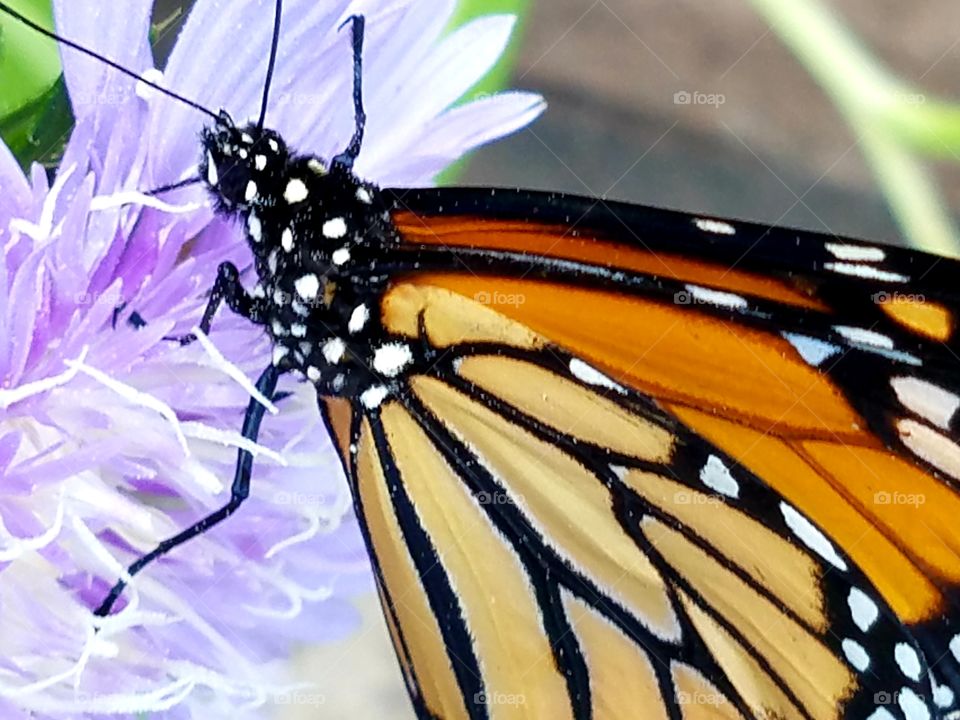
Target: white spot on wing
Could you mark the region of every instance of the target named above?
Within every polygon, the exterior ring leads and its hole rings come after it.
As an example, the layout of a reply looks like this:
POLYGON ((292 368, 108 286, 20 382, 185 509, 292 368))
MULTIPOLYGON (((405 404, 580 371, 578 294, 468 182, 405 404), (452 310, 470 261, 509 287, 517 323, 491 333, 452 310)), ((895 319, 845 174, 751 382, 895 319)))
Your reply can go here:
POLYGON ((687 290, 693 298, 700 302, 737 310, 743 310, 748 308, 748 303, 746 299, 736 294, 712 289, 692 284, 685 285, 687 290))
POLYGON ((722 460, 714 455, 710 455, 700 472, 700 479, 706 486, 721 494, 734 498, 739 497, 739 485, 722 460))
POLYGON ((732 236, 736 234, 735 228, 727 222, 713 219, 703 218, 695 218, 694 223, 696 227, 705 232, 716 234, 732 236))
POLYGON ((874 331, 856 327, 838 325, 833 328, 841 335, 852 342, 863 345, 873 346, 884 349, 894 349, 894 342, 890 337, 874 331))
POLYGON ((867 632, 876 620, 879 614, 877 606, 871 598, 858 588, 854 587, 849 591, 847 602, 854 622, 861 631, 867 632))
POLYGON ((273 353, 273 363, 275 366, 279 365, 284 358, 289 354, 289 350, 285 345, 279 344, 274 346, 273 353))
POLYGON ((801 542, 825 560, 838 569, 846 571, 847 567, 846 563, 837 553, 833 545, 820 530, 794 508, 782 500, 780 506, 781 512, 787 525, 801 542))
POLYGON ((294 238, 292 230, 288 227, 283 230, 281 237, 281 245, 286 252, 292 252, 294 245, 294 238))
POLYGON ((291 334, 295 337, 302 338, 306 336, 307 330, 307 326, 303 324, 295 323, 290 326, 290 330, 291 334))
POLYGON ((370 193, 366 188, 361 187, 357 188, 356 197, 361 203, 368 204, 372 204, 372 197, 370 193))
POLYGON ((908 644, 904 642, 899 642, 895 647, 894 653, 897 664, 903 674, 907 677, 915 681, 919 680, 922 670, 921 662, 915 650, 908 644))
POLYGON ((328 171, 326 166, 319 160, 315 158, 311 158, 307 164, 310 169, 318 175, 325 175, 328 171))
POLYGON ((247 229, 250 236, 254 242, 259 243, 262 241, 262 224, 259 218, 254 213, 250 213, 247 219, 247 229))
POLYGON ((351 254, 349 248, 345 247, 341 247, 332 254, 332 262, 338 266, 342 265, 349 261, 351 254))
POLYGON ((951 639, 948 646, 955 659, 960 663, 960 632, 951 639))
POLYGON ((303 201, 308 197, 308 190, 304 182, 297 178, 293 178, 288 183, 284 191, 284 199, 291 204, 303 201))
POLYGON ((870 659, 869 655, 862 645, 851 639, 847 638, 842 641, 842 647, 844 654, 851 665, 856 669, 861 672, 865 671, 870 666, 870 659))
POLYGON ((403 343, 396 342, 387 344, 377 349, 374 354, 373 366, 376 371, 387 377, 395 377, 408 365, 414 360, 410 347, 403 343))
POLYGON ((338 239, 344 237, 347 232, 347 225, 343 217, 336 217, 325 222, 322 227, 322 234, 329 239, 338 239))
POLYGON ((295 288, 300 297, 306 300, 312 300, 317 296, 320 285, 319 280, 315 274, 310 273, 303 276, 295 281, 295 288))
POLYGON ((320 370, 314 366, 311 366, 307 368, 306 374, 309 379, 314 382, 318 381, 321 376, 320 370))
POLYGON ((881 262, 886 259, 886 254, 881 248, 875 247, 853 245, 844 243, 826 243, 824 247, 837 259, 847 261, 870 262, 881 262))
POLYGON ((960 405, 960 399, 957 395, 929 382, 916 377, 908 376, 900 376, 892 379, 891 384, 900 402, 909 409, 942 429, 948 429, 950 420, 960 405))
POLYGON ((883 270, 869 265, 845 262, 828 262, 823 264, 825 269, 836 273, 869 279, 891 282, 906 282, 910 280, 908 276, 883 270))
POLYGON ((348 330, 352 333, 356 333, 363 329, 369 319, 369 310, 365 304, 361 304, 356 307, 352 313, 348 323, 348 330))
POLYGON ((626 390, 607 376, 586 363, 576 358, 572 358, 569 363, 569 369, 572 375, 586 384, 603 387, 614 390, 621 394, 626 394, 626 390))
POLYGON ((378 408, 390 393, 384 385, 376 385, 369 388, 361 394, 360 399, 365 408, 372 409, 378 408))
POLYGON ((869 715, 866 720, 897 720, 891 712, 884 707, 878 707, 869 715))
POLYGON ((261 154, 255 155, 254 161, 256 169, 261 171, 265 169, 267 162, 267 157, 261 154))
POLYGON ((796 349, 805 362, 814 367, 818 367, 826 360, 840 352, 841 348, 835 345, 819 339, 795 333, 783 333, 783 337, 796 349))
POLYGON ((907 720, 929 720, 931 716, 926 703, 911 689, 907 687, 903 687, 896 693, 897 703, 907 720))
POLYGON ((937 706, 941 708, 950 708, 954 703, 955 699, 955 695, 952 689, 945 685, 940 685, 934 688, 934 701, 937 706))
POLYGON ((291 300, 291 306, 292 310, 298 315, 302 317, 307 317, 310 313, 309 308, 296 300, 291 300))
POLYGON ((258 193, 258 189, 256 184, 253 180, 249 180, 247 185, 245 189, 245 193, 244 197, 246 202, 252 202, 256 198, 258 193))
POLYGON ((947 437, 929 427, 909 418, 905 418, 897 421, 896 425, 901 442, 919 457, 955 478, 960 480, 960 448, 957 444, 947 437))
POLYGON ((324 343, 322 350, 324 357, 330 364, 337 364, 343 357, 346 350, 346 346, 343 340, 339 338, 333 338, 324 343))

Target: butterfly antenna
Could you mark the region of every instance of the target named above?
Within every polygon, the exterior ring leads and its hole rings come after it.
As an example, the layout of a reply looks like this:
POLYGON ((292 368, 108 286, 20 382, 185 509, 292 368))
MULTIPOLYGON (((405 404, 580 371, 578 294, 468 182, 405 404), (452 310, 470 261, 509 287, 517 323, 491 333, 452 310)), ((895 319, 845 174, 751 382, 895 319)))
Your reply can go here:
POLYGON ((156 196, 168 192, 186 187, 203 182, 203 179, 199 177, 192 177, 181 181, 152 189, 144 193, 149 196, 156 196))
POLYGON ((218 118, 217 114, 200 104, 142 77, 137 73, 98 53, 77 43, 48 30, 15 10, 5 2, 0 2, 0 11, 12 17, 38 33, 98 61, 139 82, 152 88, 165 95, 199 111, 214 119, 218 118))
POLYGON ((366 120, 362 97, 362 53, 364 40, 365 18, 361 15, 351 15, 338 29, 345 27, 348 23, 352 23, 353 79, 353 99, 355 118, 355 129, 354 134, 347 148, 334 159, 334 163, 348 169, 352 168, 361 148, 366 120))
POLYGON ((282 0, 276 0, 275 7, 275 13, 270 51, 259 119, 257 125, 258 129, 263 129, 266 118, 270 89, 274 74, 278 50, 282 9, 282 0))

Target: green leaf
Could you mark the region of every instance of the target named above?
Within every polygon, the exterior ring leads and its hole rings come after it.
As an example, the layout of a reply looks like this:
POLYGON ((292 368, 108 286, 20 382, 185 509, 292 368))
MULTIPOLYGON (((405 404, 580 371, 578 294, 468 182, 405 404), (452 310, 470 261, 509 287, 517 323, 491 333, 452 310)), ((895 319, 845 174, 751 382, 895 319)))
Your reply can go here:
MULTIPOLYGON (((71 118, 61 77, 60 57, 56 43, 44 37, 18 20, 4 14, 0 16, 0 135, 25 167, 34 161, 54 162, 62 149, 65 135, 70 130, 71 118)), ((53 28, 51 0, 8 0, 14 9, 47 29, 53 28)))
POLYGON ((25 169, 35 161, 47 166, 54 166, 59 160, 73 125, 73 119, 62 78, 60 78, 44 93, 36 99, 26 103, 18 110, 9 114, 0 121, 0 135, 25 169))
MULTIPOLYGON (((60 61, 56 44, 9 15, 1 14, 0 19, 0 119, 20 110, 24 105, 37 99, 51 88, 61 74, 60 61)), ((11 7, 49 30, 53 28, 51 0, 9 0, 11 7)))

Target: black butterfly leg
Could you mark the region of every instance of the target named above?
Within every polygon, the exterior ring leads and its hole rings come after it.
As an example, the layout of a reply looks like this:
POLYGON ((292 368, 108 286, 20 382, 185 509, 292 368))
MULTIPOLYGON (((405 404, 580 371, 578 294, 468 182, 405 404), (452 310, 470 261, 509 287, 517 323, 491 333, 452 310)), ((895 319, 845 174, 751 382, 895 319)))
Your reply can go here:
MULTIPOLYGON (((239 272, 236 266, 230 262, 224 262, 219 265, 217 277, 199 325, 200 330, 208 335, 213 318, 223 300, 233 312, 257 324, 262 324, 265 309, 262 302, 248 294, 239 281, 239 272)), ((196 336, 191 333, 186 335, 169 339, 175 339, 183 345, 189 344, 196 340, 196 336)))
POLYGON ((341 27, 352 22, 353 82, 353 99, 355 115, 355 132, 347 148, 333 159, 333 164, 349 170, 353 165, 361 149, 366 119, 362 98, 362 54, 365 26, 365 18, 361 15, 353 15, 346 20, 341 27))
MULTIPOLYGON (((236 511, 248 496, 254 456, 248 451, 241 448, 238 453, 235 475, 231 489, 231 497, 227 504, 174 536, 163 541, 154 549, 131 564, 128 569, 129 576, 134 576, 155 559, 167 553, 224 520, 236 511)), ((251 398, 244 419, 242 433, 244 438, 256 443, 265 409, 255 398, 251 398)), ((272 364, 261 373, 256 385, 258 390, 267 398, 273 398, 280 371, 272 364)), ((94 611, 97 616, 107 616, 126 586, 126 581, 121 579, 115 584, 99 607, 94 611)))
MULTIPOLYGON (((225 262, 218 267, 218 274, 199 325, 204 334, 208 334, 214 316, 224 300, 232 311, 257 324, 262 324, 265 310, 263 302, 249 295, 239 281, 239 271, 233 263, 225 262)), ((136 330, 148 324, 137 311, 133 311, 127 320, 136 330)), ((186 335, 164 337, 165 340, 176 341, 183 345, 188 345, 196 340, 196 336, 192 333, 186 335)), ((114 308, 111 326, 115 330, 120 315, 127 306, 125 301, 114 308)))

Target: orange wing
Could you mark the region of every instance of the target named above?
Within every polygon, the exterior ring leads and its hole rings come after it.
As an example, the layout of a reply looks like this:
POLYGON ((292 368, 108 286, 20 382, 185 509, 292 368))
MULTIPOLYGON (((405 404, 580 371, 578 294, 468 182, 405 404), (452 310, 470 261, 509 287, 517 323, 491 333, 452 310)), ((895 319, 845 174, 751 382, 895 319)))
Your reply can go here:
MULTIPOLYGON (((663 219, 638 221, 645 233, 664 232, 661 245, 689 251, 678 232, 664 233, 667 219, 707 237, 693 239, 702 244, 740 231, 747 237, 726 250, 730 261, 665 252, 625 225, 619 235, 637 241, 614 243, 589 213, 567 207, 563 211, 580 223, 546 225, 515 220, 472 218, 454 203, 455 217, 405 210, 394 217, 407 241, 445 247, 514 250, 626 270, 659 280, 667 289, 655 298, 620 288, 572 287, 570 282, 530 281, 540 270, 533 261, 525 278, 490 275, 483 272, 424 273, 408 279, 414 283, 446 288, 466 297, 490 302, 496 310, 597 366, 618 381, 656 398, 694 431, 725 448, 827 528, 846 533, 854 557, 894 603, 898 616, 913 623, 937 617, 951 605, 946 591, 960 583, 960 502, 955 484, 960 477, 960 454, 951 420, 960 402, 953 310, 960 302, 954 289, 960 270, 956 261, 805 233, 803 243, 827 248, 823 259, 807 258, 811 266, 855 265, 845 258, 868 258, 860 267, 875 271, 875 277, 803 269, 797 263, 811 248, 800 248, 798 233, 656 211, 663 219), (794 264, 782 275, 783 262, 762 264, 766 273, 753 272, 760 239, 794 264), (868 384, 846 376, 845 362, 873 363, 868 384), (741 299, 766 310, 760 317, 737 316, 741 299), (772 472, 780 462, 791 462, 791 473, 772 472), (857 317, 865 301, 872 315, 857 317)), ((631 215, 618 206, 608 213, 622 221, 631 215)))
POLYGON ((953 337, 957 262, 830 237, 620 205, 525 193, 440 190, 398 195, 394 220, 405 242, 394 256, 399 269, 380 309, 385 329, 439 350, 436 370, 411 379, 407 394, 375 409, 328 403, 328 417, 341 443, 371 545, 394 640, 422 716, 633 717, 637 707, 652 707, 649 717, 946 717, 958 691, 955 590, 960 582, 957 408, 960 402, 953 337), (475 501, 504 492, 502 508, 475 501), (495 701, 523 696, 535 706, 495 701))

